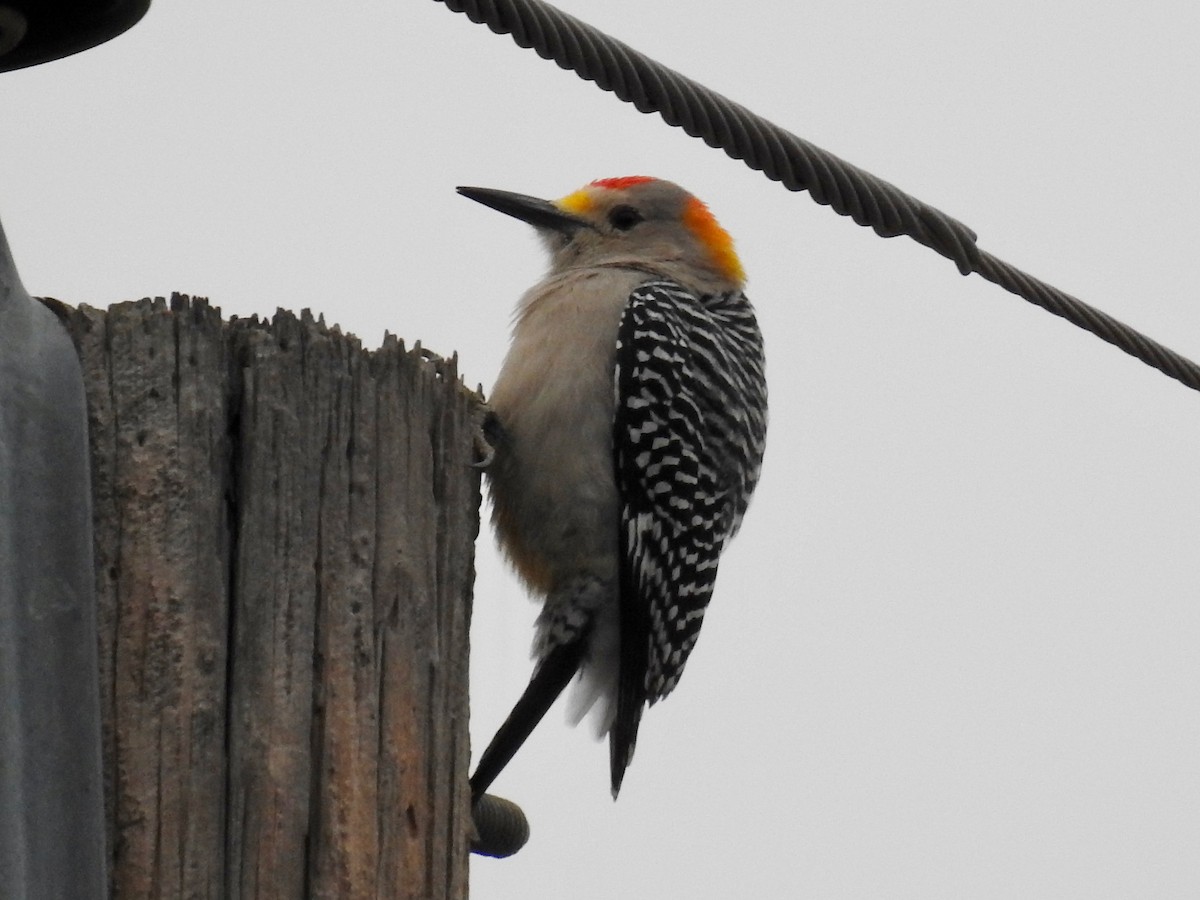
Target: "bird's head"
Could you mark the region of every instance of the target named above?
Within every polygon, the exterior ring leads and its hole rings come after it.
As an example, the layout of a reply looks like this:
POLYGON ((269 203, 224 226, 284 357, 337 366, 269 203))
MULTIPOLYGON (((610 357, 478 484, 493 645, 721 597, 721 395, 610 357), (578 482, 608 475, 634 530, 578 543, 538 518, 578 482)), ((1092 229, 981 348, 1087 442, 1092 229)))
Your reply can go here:
POLYGON ((555 202, 518 194, 486 188, 458 187, 460 194, 534 225, 550 250, 552 272, 597 265, 628 265, 649 269, 701 291, 741 289, 746 278, 730 237, 701 200, 671 182, 640 176, 596 180, 555 202))

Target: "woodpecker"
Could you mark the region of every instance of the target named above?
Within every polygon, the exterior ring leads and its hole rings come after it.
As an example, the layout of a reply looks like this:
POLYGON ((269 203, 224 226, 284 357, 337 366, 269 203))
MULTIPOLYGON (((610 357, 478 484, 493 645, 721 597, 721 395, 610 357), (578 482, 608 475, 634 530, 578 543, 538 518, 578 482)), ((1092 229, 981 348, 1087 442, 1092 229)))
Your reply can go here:
POLYGON ((574 719, 598 706, 601 733, 609 734, 611 791, 615 800, 632 756, 643 709, 671 693, 696 642, 724 546, 737 531, 759 477, 765 441, 767 409, 762 340, 732 240, 701 201, 669 181, 638 176, 597 180, 555 202, 495 189, 460 187, 458 193, 534 226, 550 253, 549 273, 517 302, 511 345, 490 398, 492 416, 485 430, 494 453, 488 466, 493 522, 501 549, 531 592, 543 599, 534 642, 535 667, 530 684, 480 759, 471 781, 473 801, 483 794, 571 680, 579 673, 574 719))

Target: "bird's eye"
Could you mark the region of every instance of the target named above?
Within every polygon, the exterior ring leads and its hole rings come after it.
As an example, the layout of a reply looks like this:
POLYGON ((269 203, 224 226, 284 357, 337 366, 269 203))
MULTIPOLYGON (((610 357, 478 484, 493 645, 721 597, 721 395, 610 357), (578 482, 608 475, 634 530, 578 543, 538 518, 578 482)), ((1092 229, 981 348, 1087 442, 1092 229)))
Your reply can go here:
POLYGON ((608 215, 608 221, 614 228, 627 232, 644 219, 641 213, 634 207, 626 205, 620 205, 612 209, 608 215))

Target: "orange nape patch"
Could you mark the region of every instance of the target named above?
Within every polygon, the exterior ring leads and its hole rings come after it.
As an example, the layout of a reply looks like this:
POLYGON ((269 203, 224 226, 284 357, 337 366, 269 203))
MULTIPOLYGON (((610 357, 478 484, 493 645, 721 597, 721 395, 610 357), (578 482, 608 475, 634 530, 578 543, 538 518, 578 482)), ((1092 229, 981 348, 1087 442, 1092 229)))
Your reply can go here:
POLYGON ((744 270, 734 248, 732 238, 718 222, 706 205, 694 196, 687 201, 683 214, 683 222, 708 250, 717 269, 728 279, 739 284, 745 281, 744 270))

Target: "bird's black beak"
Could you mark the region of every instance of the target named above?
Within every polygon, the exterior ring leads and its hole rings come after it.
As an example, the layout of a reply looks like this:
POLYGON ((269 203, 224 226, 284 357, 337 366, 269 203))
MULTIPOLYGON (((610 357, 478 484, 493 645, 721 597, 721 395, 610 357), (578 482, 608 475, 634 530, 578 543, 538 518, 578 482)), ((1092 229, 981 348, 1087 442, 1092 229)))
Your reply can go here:
POLYGON ((526 195, 495 189, 461 186, 457 188, 459 194, 491 208, 521 220, 537 228, 569 235, 581 228, 593 226, 587 220, 565 211, 548 201, 526 195))

